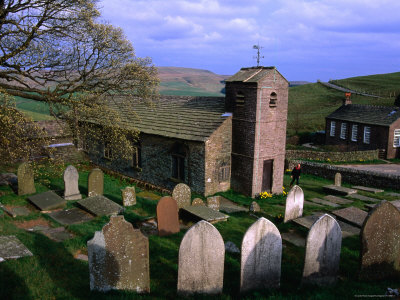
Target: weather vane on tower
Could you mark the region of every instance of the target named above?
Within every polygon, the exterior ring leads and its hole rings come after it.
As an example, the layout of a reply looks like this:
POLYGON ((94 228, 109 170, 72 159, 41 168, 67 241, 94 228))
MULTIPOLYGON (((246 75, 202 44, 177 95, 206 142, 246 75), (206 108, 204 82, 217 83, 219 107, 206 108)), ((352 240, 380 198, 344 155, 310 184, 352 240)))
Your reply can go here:
POLYGON ((260 59, 265 57, 260 55, 260 50, 264 48, 265 47, 261 47, 259 44, 259 42, 257 45, 253 45, 253 49, 256 49, 257 51, 257 56, 252 57, 257 59, 257 67, 259 67, 260 59))

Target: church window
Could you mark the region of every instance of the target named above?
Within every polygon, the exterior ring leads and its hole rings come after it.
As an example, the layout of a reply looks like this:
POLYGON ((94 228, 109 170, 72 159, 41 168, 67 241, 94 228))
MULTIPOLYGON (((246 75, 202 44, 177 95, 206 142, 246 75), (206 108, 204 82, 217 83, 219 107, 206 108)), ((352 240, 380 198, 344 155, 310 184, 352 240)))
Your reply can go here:
POLYGON ((277 94, 274 92, 272 92, 270 96, 270 100, 269 105, 271 107, 276 107, 277 105, 277 94))
POLYGON ((176 143, 173 148, 171 156, 172 160, 172 178, 177 179, 181 181, 185 181, 185 161, 186 153, 184 147, 184 145, 180 143, 176 143))
POLYGON ((245 103, 245 97, 242 92, 238 92, 236 96, 235 103, 237 108, 238 107, 243 107, 245 103))
POLYGON ((228 165, 223 165, 225 166, 220 167, 219 172, 219 182, 229 181, 230 177, 230 166, 228 165))

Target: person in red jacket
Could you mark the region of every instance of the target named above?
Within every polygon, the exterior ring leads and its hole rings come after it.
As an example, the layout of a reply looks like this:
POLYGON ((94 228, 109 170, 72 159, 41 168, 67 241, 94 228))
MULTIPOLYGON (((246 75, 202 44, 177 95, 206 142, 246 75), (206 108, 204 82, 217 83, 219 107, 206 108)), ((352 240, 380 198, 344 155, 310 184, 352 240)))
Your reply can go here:
POLYGON ((292 180, 290 184, 290 188, 292 186, 295 180, 296 180, 296 184, 299 185, 299 181, 301 173, 301 166, 300 164, 296 164, 298 165, 292 170, 291 175, 292 180))

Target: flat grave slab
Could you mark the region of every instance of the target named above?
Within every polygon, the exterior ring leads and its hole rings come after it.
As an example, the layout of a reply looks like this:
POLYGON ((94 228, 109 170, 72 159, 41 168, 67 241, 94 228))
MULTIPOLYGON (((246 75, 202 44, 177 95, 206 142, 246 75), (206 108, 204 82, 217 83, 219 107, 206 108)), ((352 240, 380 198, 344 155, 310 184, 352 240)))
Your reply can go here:
POLYGON ((349 236, 359 235, 361 230, 360 229, 360 228, 353 226, 340 220, 338 220, 338 223, 341 228, 342 234, 342 238, 351 237, 349 236))
POLYGON ((352 194, 347 197, 357 199, 363 201, 375 202, 379 202, 382 201, 382 200, 366 196, 357 194, 352 194))
POLYGON ((355 201, 347 199, 332 195, 326 195, 328 196, 324 196, 323 199, 327 200, 334 203, 343 205, 345 204, 349 204, 355 201))
POLYGON ((47 211, 63 207, 66 205, 66 200, 59 196, 54 192, 52 191, 48 191, 43 193, 38 194, 28 197, 28 200, 42 211, 47 211))
POLYGON ((322 207, 324 206, 313 202, 312 202, 305 200, 304 200, 303 204, 305 205, 317 207, 322 207))
POLYGON ((78 208, 74 208, 70 209, 58 211, 57 211, 50 213, 49 216, 50 217, 59 223, 63 225, 68 225, 81 223, 89 221, 93 219, 93 215, 90 214, 78 208))
POLYGON ((359 186, 352 186, 353 189, 355 189, 367 192, 374 193, 381 193, 385 191, 382 189, 373 188, 369 187, 359 186))
POLYGON ((151 192, 146 191, 142 191, 142 192, 136 194, 137 198, 138 197, 144 198, 148 200, 158 201, 162 196, 155 194, 151 192))
POLYGON ((246 212, 247 210, 247 209, 223 197, 220 197, 220 208, 219 206, 220 211, 223 211, 227 213, 246 212))
POLYGON ((17 259, 21 257, 28 256, 34 256, 16 236, 0 236, 0 258, 7 259, 17 259))
POLYGON ((345 196, 357 193, 357 190, 349 188, 344 187, 342 186, 328 185, 323 187, 324 191, 325 191, 328 193, 336 194, 345 196))
MULTIPOLYGON (((396 200, 392 201, 387 201, 389 202, 399 209, 400 211, 400 200, 396 200)), ((376 206, 376 205, 380 203, 374 203, 372 204, 365 204, 364 206, 368 208, 370 210, 376 206)))
POLYGON ((355 207, 351 206, 352 207, 349 207, 333 211, 331 212, 340 219, 346 222, 361 228, 362 225, 364 221, 368 214, 367 212, 355 207))
POLYGON ((336 208, 341 206, 337 204, 329 201, 328 200, 324 200, 319 198, 315 198, 311 199, 312 202, 320 204, 327 206, 333 207, 336 208))
POLYGON ((396 197, 400 197, 400 193, 390 192, 385 193, 390 196, 396 197))
POLYGON ((43 234, 48 237, 48 238, 57 242, 61 242, 65 240, 73 238, 74 236, 73 234, 69 232, 63 227, 51 228, 52 227, 42 226, 38 225, 40 226, 36 226, 31 230, 34 231, 39 232, 43 234))
POLYGON ((320 217, 325 214, 321 212, 317 212, 312 215, 309 215, 304 217, 298 218, 293 220, 295 223, 308 229, 310 229, 314 222, 320 218, 320 217))
POLYGON ((123 211, 123 207, 113 201, 102 195, 97 195, 95 196, 86 198, 78 201, 77 203, 86 210, 90 212, 92 214, 96 216, 112 215, 116 215, 122 212, 123 211))
POLYGON ((204 220, 210 223, 215 223, 221 221, 226 221, 229 217, 229 216, 214 210, 208 207, 204 206, 188 206, 184 208, 181 208, 182 213, 188 215, 193 218, 197 220, 204 220))
POLYGON ((283 233, 281 234, 282 240, 284 240, 299 247, 305 247, 306 242, 305 238, 298 233, 294 232, 289 232, 283 233))

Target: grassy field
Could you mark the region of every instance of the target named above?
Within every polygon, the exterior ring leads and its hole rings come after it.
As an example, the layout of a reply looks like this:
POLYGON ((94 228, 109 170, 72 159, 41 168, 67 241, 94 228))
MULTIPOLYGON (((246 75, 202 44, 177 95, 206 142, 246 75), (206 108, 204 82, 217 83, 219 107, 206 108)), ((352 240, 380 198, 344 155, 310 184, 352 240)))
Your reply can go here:
MULTIPOLYGON (((32 251, 35 256, 6 261, 0 264, 0 299, 164 299, 177 298, 176 292, 178 264, 178 252, 180 243, 186 230, 167 237, 149 235, 150 260, 151 294, 142 296, 127 292, 114 291, 106 294, 89 291, 89 280, 88 263, 74 258, 75 253, 87 253, 86 242, 93 237, 95 231, 100 230, 108 221, 108 217, 98 217, 91 221, 83 224, 66 226, 67 230, 75 235, 74 238, 61 242, 55 242, 40 233, 27 231, 17 226, 25 222, 41 220, 48 223, 53 227, 61 226, 46 215, 39 212, 27 204, 26 198, 14 194, 10 187, 0 187, 1 202, 6 205, 27 205, 32 210, 30 216, 12 218, 4 214, 0 218, 0 235, 15 235, 32 251)), ((300 286, 304 257, 304 248, 284 242, 282 261, 282 269, 281 288, 277 290, 267 290, 254 292, 244 295, 250 299, 349 299, 356 295, 383 295, 388 287, 399 288, 398 282, 388 280, 384 281, 362 282, 357 279, 360 244, 358 236, 343 239, 341 255, 339 282, 333 287, 314 287, 300 286)), ((236 299, 239 294, 240 268, 240 254, 225 253, 224 287, 222 295, 215 297, 193 297, 197 299, 236 299)), ((257 220, 246 212, 231 214, 228 221, 215 224, 225 242, 230 241, 240 247, 245 231, 257 220)), ((292 223, 283 224, 281 216, 284 211, 284 196, 279 195, 258 201, 263 211, 258 216, 263 216, 274 222, 282 233, 295 229, 305 236, 308 231, 292 223)), ((59 192, 63 191, 62 168, 51 168, 44 165, 38 167, 35 184, 38 193, 51 189, 59 192)), ((146 218, 155 216, 157 201, 138 197, 137 204, 124 212, 124 217, 136 227, 146 218)), ((320 178, 304 175, 301 181, 306 200, 323 196, 322 186, 331 182, 320 178)), ((129 184, 125 181, 105 175, 105 196, 122 205, 120 189, 129 184)), ((80 173, 79 185, 82 195, 87 194, 87 178, 90 167, 86 164, 76 165, 80 173)), ((247 206, 254 200, 230 191, 220 194, 240 204, 247 206)), ((310 214, 315 210, 328 212, 332 209, 328 207, 320 208, 305 206, 304 215, 310 214)), ((0 168, 0 172, 16 170, 12 167, 0 168)), ((354 205, 362 209, 363 203, 355 200, 354 205)), ((73 207, 76 201, 68 201, 67 207, 73 207)), ((285 174, 285 186, 288 186, 289 176, 285 174)))

